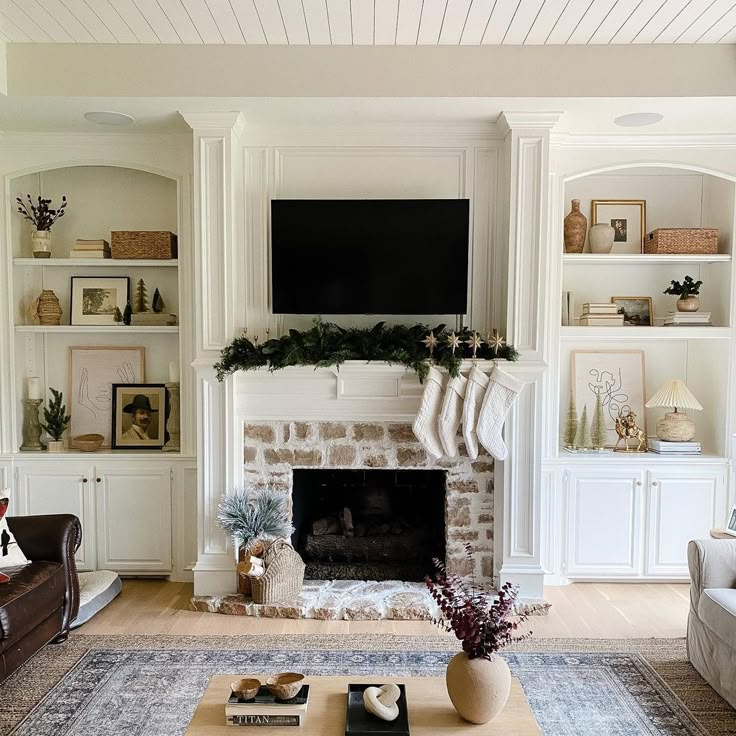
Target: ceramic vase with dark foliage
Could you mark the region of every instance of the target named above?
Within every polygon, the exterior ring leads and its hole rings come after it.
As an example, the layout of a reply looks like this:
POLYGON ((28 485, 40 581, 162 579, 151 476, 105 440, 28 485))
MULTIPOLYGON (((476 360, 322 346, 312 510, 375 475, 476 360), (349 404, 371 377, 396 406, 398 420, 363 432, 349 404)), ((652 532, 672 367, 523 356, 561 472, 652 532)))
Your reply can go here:
POLYGON ((677 300, 676 305, 677 311, 682 312, 697 312, 700 306, 700 302, 698 296, 694 295, 690 295, 686 297, 681 297, 677 300))
POLYGON ((446 672, 446 683, 449 696, 454 707, 463 718, 471 723, 482 724, 492 721, 502 712, 509 698, 511 686, 511 675, 508 665, 500 655, 495 654, 491 660, 480 657, 470 659, 464 651, 454 656, 449 663, 446 672))
POLYGON ((564 219, 564 244, 566 253, 582 253, 584 247, 587 229, 587 219, 580 211, 580 199, 573 199, 571 212, 564 219))
POLYGON ((33 255, 34 258, 51 258, 51 233, 47 230, 34 230, 31 234, 33 255))
POLYGON ((597 223, 590 228, 588 235, 590 252, 596 254, 606 254, 610 253, 614 245, 615 231, 613 227, 609 224, 601 223, 597 223))

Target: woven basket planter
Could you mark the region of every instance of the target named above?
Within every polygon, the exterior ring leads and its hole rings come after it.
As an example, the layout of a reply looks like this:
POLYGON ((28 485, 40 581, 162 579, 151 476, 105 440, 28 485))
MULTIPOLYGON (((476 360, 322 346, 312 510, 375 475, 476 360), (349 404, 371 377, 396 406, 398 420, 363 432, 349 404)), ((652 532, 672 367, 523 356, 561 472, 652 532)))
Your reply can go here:
POLYGON ((112 231, 111 236, 111 254, 113 259, 145 259, 164 260, 177 258, 177 236, 173 233, 166 231, 112 231))
POLYGON ((266 570, 264 575, 259 578, 251 578, 252 596, 253 602, 260 604, 268 604, 293 599, 301 593, 304 579, 305 565, 300 556, 291 545, 282 540, 278 540, 266 551, 263 559, 266 570))
POLYGON ((644 253, 649 254, 716 254, 718 250, 718 229, 712 228, 659 228, 649 233, 646 237, 644 243, 644 253))

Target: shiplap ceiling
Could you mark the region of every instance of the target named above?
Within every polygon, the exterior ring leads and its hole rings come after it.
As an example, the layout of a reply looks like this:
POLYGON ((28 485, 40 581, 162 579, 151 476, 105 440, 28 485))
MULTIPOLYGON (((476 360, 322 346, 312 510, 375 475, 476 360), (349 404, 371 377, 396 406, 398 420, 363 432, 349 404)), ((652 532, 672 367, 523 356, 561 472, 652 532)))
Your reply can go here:
POLYGON ((82 43, 340 45, 618 44, 685 43, 736 43, 736 0, 0 0, 0 38, 9 42, 82 43))

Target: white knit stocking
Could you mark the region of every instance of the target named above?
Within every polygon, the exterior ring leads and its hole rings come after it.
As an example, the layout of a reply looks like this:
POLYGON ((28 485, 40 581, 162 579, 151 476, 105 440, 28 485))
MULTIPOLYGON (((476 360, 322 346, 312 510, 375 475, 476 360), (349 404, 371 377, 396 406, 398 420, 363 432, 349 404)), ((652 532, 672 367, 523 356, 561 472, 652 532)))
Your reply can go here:
POLYGON ((480 412, 476 431, 480 442, 496 460, 503 460, 508 456, 508 451, 502 439, 502 429, 508 412, 523 387, 524 383, 497 366, 489 377, 489 382, 480 412))
POLYGON ((469 458, 475 460, 478 456, 478 441, 476 430, 479 415, 485 392, 490 378, 475 365, 469 373, 466 387, 462 421, 463 433, 469 458))
POLYGON ((438 422, 443 401, 444 387, 446 380, 446 375, 436 368, 431 367, 427 378, 419 409, 413 425, 413 432, 428 455, 436 459, 441 458, 444 453, 438 431, 438 422))
POLYGON ((439 419, 439 434, 442 446, 446 455, 451 458, 458 457, 458 431, 463 413, 463 402, 466 389, 467 380, 463 375, 449 380, 447 385, 439 419))

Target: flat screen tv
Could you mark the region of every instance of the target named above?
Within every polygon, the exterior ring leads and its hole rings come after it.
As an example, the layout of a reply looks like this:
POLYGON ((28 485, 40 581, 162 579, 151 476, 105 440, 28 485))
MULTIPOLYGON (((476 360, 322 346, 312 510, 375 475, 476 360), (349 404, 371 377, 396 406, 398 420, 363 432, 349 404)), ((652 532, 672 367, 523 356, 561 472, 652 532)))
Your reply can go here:
POLYGON ((301 314, 453 315, 467 313, 469 219, 468 199, 356 200, 281 200, 271 201, 272 295, 274 313, 301 314))

